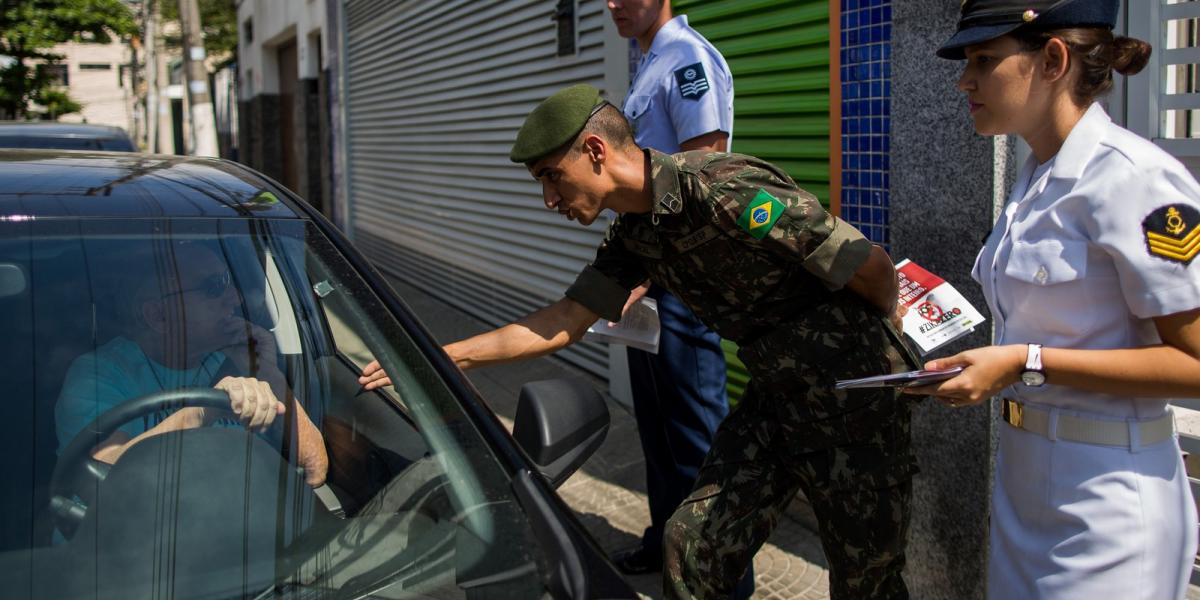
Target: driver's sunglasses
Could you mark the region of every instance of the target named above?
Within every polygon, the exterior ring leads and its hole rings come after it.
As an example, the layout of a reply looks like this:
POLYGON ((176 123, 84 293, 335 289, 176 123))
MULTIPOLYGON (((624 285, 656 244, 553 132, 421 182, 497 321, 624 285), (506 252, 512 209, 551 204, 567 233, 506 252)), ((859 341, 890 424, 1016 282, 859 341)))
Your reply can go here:
POLYGON ((231 285, 231 274, 227 271, 220 274, 216 274, 204 279, 200 285, 192 288, 179 290, 168 293, 167 295, 182 294, 197 291, 202 292, 207 298, 214 299, 221 297, 231 285))

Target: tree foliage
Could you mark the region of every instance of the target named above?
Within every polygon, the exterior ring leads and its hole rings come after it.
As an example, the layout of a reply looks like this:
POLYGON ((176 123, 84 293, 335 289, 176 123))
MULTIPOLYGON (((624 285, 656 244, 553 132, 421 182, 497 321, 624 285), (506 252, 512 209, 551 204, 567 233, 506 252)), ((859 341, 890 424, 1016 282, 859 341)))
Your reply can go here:
MULTIPOLYGON (((220 58, 236 55, 238 40, 237 10, 235 0, 198 0, 198 4, 205 49, 207 55, 220 58)), ((151 0, 158 3, 161 17, 164 21, 179 22, 179 7, 178 0, 151 0)), ((168 45, 179 46, 181 42, 177 35, 167 39, 168 45)))
POLYGON ((20 119, 30 115, 30 103, 38 103, 46 108, 46 114, 56 116, 70 112, 78 112, 82 107, 63 92, 52 88, 55 78, 47 65, 61 60, 62 56, 51 52, 55 45, 71 41, 106 43, 137 34, 138 28, 133 14, 122 0, 0 0, 0 54, 10 58, 8 63, 0 68, 0 110, 20 119))

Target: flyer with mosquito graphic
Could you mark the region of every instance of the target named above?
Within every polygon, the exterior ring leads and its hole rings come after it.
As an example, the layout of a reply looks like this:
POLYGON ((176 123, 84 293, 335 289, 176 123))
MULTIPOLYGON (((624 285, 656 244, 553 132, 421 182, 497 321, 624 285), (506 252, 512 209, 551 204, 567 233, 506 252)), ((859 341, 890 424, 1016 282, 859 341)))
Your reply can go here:
POLYGON ((909 309, 903 318, 903 331, 915 341, 923 355, 974 330, 976 326, 984 322, 984 318, 959 292, 943 279, 905 258, 896 265, 899 288, 899 302, 909 309))

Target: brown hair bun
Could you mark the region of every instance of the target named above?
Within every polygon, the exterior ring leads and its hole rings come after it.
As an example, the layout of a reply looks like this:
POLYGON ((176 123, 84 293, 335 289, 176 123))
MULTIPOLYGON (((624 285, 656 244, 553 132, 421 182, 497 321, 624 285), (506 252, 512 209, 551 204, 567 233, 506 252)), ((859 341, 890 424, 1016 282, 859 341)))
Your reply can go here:
POLYGON ((1148 63, 1152 53, 1152 47, 1148 43, 1138 39, 1124 36, 1116 36, 1113 42, 1114 52, 1112 63, 1112 69, 1121 74, 1127 76, 1136 74, 1143 70, 1148 63))

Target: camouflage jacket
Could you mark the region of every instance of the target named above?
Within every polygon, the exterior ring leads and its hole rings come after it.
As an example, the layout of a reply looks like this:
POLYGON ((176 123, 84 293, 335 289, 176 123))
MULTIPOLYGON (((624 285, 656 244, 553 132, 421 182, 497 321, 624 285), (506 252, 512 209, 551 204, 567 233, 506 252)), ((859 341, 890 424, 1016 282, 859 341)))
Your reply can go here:
MULTIPOLYGON (((651 162, 653 211, 646 214, 623 214, 614 221, 592 264, 586 267, 565 294, 605 318, 616 321, 630 290, 648 278, 672 292, 712 329, 743 347, 742 359, 754 375, 765 375, 766 354, 777 355, 759 342, 771 337, 767 345, 810 365, 816 354, 838 354, 863 344, 864 336, 845 334, 847 322, 856 327, 868 320, 881 321, 879 312, 843 287, 870 254, 871 244, 854 227, 827 212, 813 195, 798 187, 785 172, 766 162, 750 156, 698 151, 670 155, 647 149, 651 162)), ((905 367, 887 360, 868 365, 873 374, 905 367)), ((869 337, 881 346, 892 345, 888 338, 869 337)))

